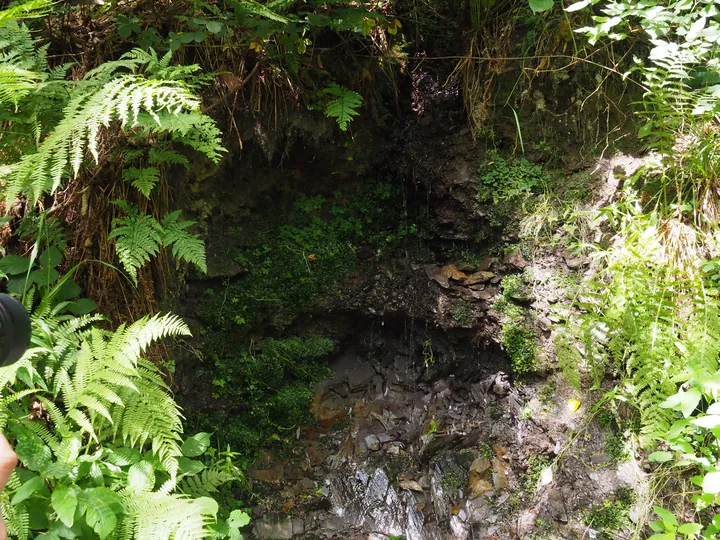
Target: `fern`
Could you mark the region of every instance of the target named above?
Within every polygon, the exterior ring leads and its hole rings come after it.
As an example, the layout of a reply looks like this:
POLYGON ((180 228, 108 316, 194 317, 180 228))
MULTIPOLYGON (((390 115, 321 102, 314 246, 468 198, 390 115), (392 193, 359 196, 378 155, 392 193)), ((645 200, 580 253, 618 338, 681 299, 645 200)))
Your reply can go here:
MULTIPOLYGON (((26 504, 12 505, 8 499, 5 499, 0 502, 0 508, 7 530, 8 536, 22 540, 29 538, 30 530, 29 522, 30 518, 26 504)), ((5 489, 16 491, 22 484, 16 472, 13 473, 5 489)))
MULTIPOLYGON (((64 177, 78 175, 87 151, 97 164, 99 160, 99 139, 101 131, 115 125, 128 129, 138 129, 155 134, 171 134, 173 139, 187 144, 217 162, 223 151, 219 132, 213 120, 197 112, 200 103, 192 88, 192 83, 185 80, 197 70, 196 66, 169 66, 170 56, 159 58, 155 53, 134 50, 113 62, 107 62, 89 73, 71 88, 70 99, 64 107, 61 120, 39 144, 36 151, 25 154, 18 162, 14 163, 8 176, 5 200, 12 200, 22 193, 26 195, 34 202, 45 193, 53 193, 58 189, 64 177)), ((5 101, 18 101, 23 95, 23 83, 17 76, 0 88, 0 97, 5 101)), ((0 73, 9 73, 10 61, 6 61, 6 70, 0 73)), ((147 189, 147 181, 142 185, 147 189)))
POLYGON ((556 337, 555 342, 555 347, 558 360, 559 366, 562 371, 563 375, 570 386, 579 391, 581 387, 581 381, 578 369, 578 366, 582 365, 582 356, 578 350, 574 345, 573 340, 565 333, 560 332, 556 337))
POLYGON ((21 99, 32 91, 40 77, 37 73, 30 71, 11 65, 4 65, 0 64, 0 105, 11 103, 16 107, 21 99))
POLYGON ((353 118, 359 114, 358 109, 362 106, 363 100, 359 94, 333 83, 322 91, 333 98, 325 107, 325 114, 330 118, 335 118, 339 127, 342 131, 346 131, 353 118))
POLYGON ((0 27, 12 22, 20 19, 42 17, 48 13, 53 3, 53 0, 29 0, 24 2, 19 3, 12 7, 0 11, 0 27))
POLYGON ((225 150, 222 144, 222 133, 211 118, 196 112, 188 113, 177 112, 173 114, 161 113, 152 118, 156 122, 151 122, 147 116, 140 115, 139 121, 146 135, 162 133, 166 132, 171 134, 172 140, 186 145, 203 154, 215 163, 219 162, 225 150))
POLYGON ((155 146, 152 146, 149 152, 148 160, 151 165, 173 164, 182 166, 187 169, 189 168, 189 161, 185 156, 176 151, 169 149, 159 149, 155 146))
POLYGON ((171 249, 174 256, 193 264, 199 268, 202 272, 206 272, 206 257, 204 243, 198 236, 189 234, 186 230, 196 222, 190 221, 179 221, 180 211, 176 211, 164 216, 162 223, 158 223, 152 216, 142 215, 138 212, 137 208, 122 201, 115 201, 116 205, 126 212, 126 216, 113 219, 113 229, 110 234, 109 238, 116 238, 116 252, 121 263, 128 272, 133 280, 137 283, 137 270, 159 252, 160 247, 167 247, 171 249))
POLYGON ((218 507, 216 502, 209 498, 190 499, 179 495, 164 495, 155 493, 139 494, 126 494, 125 503, 132 514, 132 519, 128 525, 134 532, 134 537, 138 540, 166 540, 184 538, 206 538, 208 534, 208 527, 214 523, 218 507))
MULTIPOLYGON (((65 528, 80 520, 100 538, 154 539, 171 538, 203 539, 211 536, 210 527, 217 522, 218 503, 205 496, 192 498, 187 494, 174 492, 181 446, 182 416, 155 366, 140 356, 151 344, 164 337, 189 333, 187 326, 177 317, 170 315, 146 317, 128 326, 122 325, 115 332, 87 326, 91 321, 86 317, 61 323, 48 312, 41 317, 33 313, 33 342, 41 344, 17 364, 6 369, 1 381, 15 385, 2 388, 3 402, 34 394, 43 404, 52 421, 48 423, 28 420, 26 415, 14 415, 10 430, 16 438, 16 451, 27 472, 34 471, 42 476, 13 475, 7 488, 16 492, 27 481, 38 484, 34 489, 48 488, 53 492, 49 502, 45 492, 31 492, 27 500, 4 499, 0 505, 10 533, 14 538, 30 538, 29 509, 40 502, 53 507, 48 510, 49 534, 57 530, 61 519, 65 528), (27 373, 18 382, 13 374, 24 368, 27 373), (39 365, 44 366, 40 375, 33 367, 39 365), (74 474, 78 467, 86 472, 74 474)), ((226 483, 237 479, 223 461, 222 470, 212 464, 210 470, 224 471, 221 479, 226 483)), ((210 491, 221 483, 219 477, 213 476, 198 484, 210 491)))
POLYGON ((700 373, 715 373, 718 368, 718 352, 720 348, 720 301, 717 296, 709 293, 703 277, 696 269, 681 268, 668 262, 662 230, 654 216, 643 215, 634 210, 620 218, 618 233, 620 247, 595 254, 604 264, 602 271, 586 283, 576 307, 580 311, 573 315, 555 342, 559 362, 570 384, 577 387, 582 375, 589 375, 594 387, 599 388, 604 374, 609 370, 622 377, 616 392, 636 410, 646 441, 663 438, 673 420, 672 411, 659 405, 677 391, 677 379, 690 369, 700 373))
POLYGON ((160 173, 158 169, 154 167, 150 167, 139 169, 135 167, 131 167, 123 172, 123 176, 124 180, 130 182, 143 195, 147 198, 149 198, 152 191, 158 182, 160 173))
POLYGON ((162 224, 165 234, 163 240, 163 244, 172 249, 173 256, 180 258, 195 265, 204 273, 207 271, 205 249, 204 242, 196 235, 189 234, 186 229, 196 223, 192 221, 178 221, 180 215, 180 211, 176 211, 166 215, 163 219, 162 224))
POLYGON ((207 497, 216 494, 221 486, 242 478, 240 474, 234 471, 230 471, 217 467, 213 468, 207 469, 196 475, 187 477, 183 479, 179 487, 182 492, 195 497, 207 497))
POLYGON ((112 223, 113 229, 109 234, 109 238, 116 238, 116 252, 121 263, 133 280, 137 283, 137 270, 158 253, 164 238, 163 229, 152 216, 139 214, 136 208, 122 201, 115 201, 115 204, 126 212, 127 216, 115 218, 112 223))
POLYGON ((271 8, 253 0, 230 0, 230 4, 234 7, 236 11, 243 14, 265 18, 282 24, 286 24, 290 22, 289 19, 272 10, 271 8))

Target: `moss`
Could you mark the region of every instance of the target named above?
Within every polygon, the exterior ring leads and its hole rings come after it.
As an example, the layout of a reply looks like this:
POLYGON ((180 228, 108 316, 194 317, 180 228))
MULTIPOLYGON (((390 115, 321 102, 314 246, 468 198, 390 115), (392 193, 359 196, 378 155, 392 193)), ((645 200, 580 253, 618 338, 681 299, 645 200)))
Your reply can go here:
POLYGON ((493 459, 491 458, 495 457, 495 453, 492 447, 487 443, 484 442, 480 444, 480 454, 484 457, 488 459, 493 459))
POLYGON ((530 311, 517 303, 517 299, 524 299, 527 295, 527 290, 525 278, 522 274, 507 275, 503 280, 503 292, 493 305, 494 309, 504 315, 500 333, 501 345, 511 359, 515 375, 523 375, 535 371, 537 360, 537 354, 536 335, 529 322, 530 311))
POLYGON ((465 480, 454 470, 450 469, 444 473, 440 482, 442 489, 448 491, 454 491, 459 490, 463 488, 465 484, 465 480))
POLYGON ((611 410, 606 407, 602 407, 596 412, 595 419, 600 427, 611 429, 616 429, 617 427, 616 419, 614 414, 611 410))
POLYGON ((331 374, 328 367, 318 360, 332 352, 334 345, 329 339, 317 336, 304 338, 294 337, 279 340, 265 340, 258 349, 242 351, 237 357, 230 359, 215 359, 213 375, 214 397, 217 401, 217 410, 209 414, 196 414, 193 418, 200 428, 214 432, 222 444, 230 444, 235 450, 248 457, 267 444, 283 446, 298 425, 312 421, 309 409, 315 383, 331 374))
POLYGON ((629 510, 635 501, 635 495, 631 490, 623 488, 615 492, 613 498, 600 504, 593 505, 585 517, 585 523, 602 534, 597 537, 599 538, 609 539, 613 537, 606 533, 619 530, 629 525, 629 510))
POLYGON ((455 308, 452 314, 452 317, 455 322, 462 326, 470 326, 473 321, 473 312, 471 307, 467 303, 461 302, 455 308))
POLYGON ((554 400, 557 390, 557 381, 553 380, 549 380, 539 388, 538 395, 541 402, 546 403, 550 403, 554 400))
POLYGON ((535 332, 520 321, 510 319, 503 323, 500 335, 502 345, 511 360, 513 368, 513 372, 517 375, 522 375, 535 371, 537 360, 537 349, 535 332))
POLYGON ((503 292, 503 296, 510 299, 526 296, 526 285, 523 274, 512 274, 504 277, 502 282, 503 292))
POLYGON ((547 467, 551 465, 552 461, 545 456, 535 455, 531 455, 528 461, 525 474, 521 475, 519 489, 515 490, 513 494, 508 500, 508 512, 515 512, 523 506, 523 503, 534 498, 539 486, 539 481, 543 470, 547 467))
POLYGON ((620 435, 615 434, 608 437, 605 441, 605 452, 612 457, 614 462, 622 462, 630 460, 630 455, 625 438, 620 435))
POLYGON ((362 246, 375 252, 391 248, 409 236, 417 234, 417 225, 405 220, 400 197, 389 184, 375 183, 358 189, 337 192, 330 200, 320 196, 300 196, 291 207, 279 204, 268 209, 267 214, 259 215, 241 229, 234 230, 227 238, 228 254, 248 272, 240 279, 217 286, 213 294, 206 294, 199 307, 199 313, 206 326, 215 331, 248 334, 252 326, 268 322, 277 328, 287 328, 300 314, 310 311, 320 298, 331 293, 336 284, 357 269, 357 250, 362 246))
POLYGON ((523 476, 521 482, 523 492, 528 495, 534 494, 537 490, 541 474, 544 469, 551 465, 551 460, 544 456, 533 455, 529 459, 525 474, 523 476))
POLYGON ((336 192, 332 196, 302 195, 290 203, 281 201, 267 206, 266 213, 258 213, 241 228, 230 231, 225 239, 226 256, 245 270, 241 276, 207 289, 200 302, 198 313, 204 326, 206 373, 212 382, 213 413, 187 412, 200 428, 217 433, 223 444, 227 442, 246 456, 268 444, 281 446, 297 425, 311 421, 308 409, 314 384, 329 374, 326 365, 318 360, 332 351, 332 342, 321 337, 297 338, 261 341, 261 348, 248 346, 252 334, 275 334, 287 328, 300 316, 311 311, 321 301, 340 293, 340 282, 357 270, 359 250, 371 255, 393 249, 410 236, 418 234, 415 224, 407 221, 400 190, 386 183, 376 182, 336 192))

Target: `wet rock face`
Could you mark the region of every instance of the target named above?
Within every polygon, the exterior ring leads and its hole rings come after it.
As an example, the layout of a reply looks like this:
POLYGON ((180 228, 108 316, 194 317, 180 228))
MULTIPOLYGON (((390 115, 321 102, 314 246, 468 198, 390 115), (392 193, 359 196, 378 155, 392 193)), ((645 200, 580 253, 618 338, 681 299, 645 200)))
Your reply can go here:
MULTIPOLYGON (((490 485, 481 495, 472 492, 475 479, 470 467, 478 460, 478 444, 489 436, 498 442, 498 450, 512 443, 513 417, 503 412, 513 391, 506 374, 495 373, 475 382, 477 370, 458 371, 456 376, 434 380, 429 374, 431 366, 422 359, 422 345, 417 341, 425 334, 402 333, 403 339, 394 339, 399 333, 390 323, 385 331, 373 333, 373 346, 363 355, 347 352, 330 363, 334 376, 317 385, 312 408, 317 426, 301 428, 299 445, 294 452, 297 459, 264 459, 249 471, 250 479, 275 491, 281 497, 257 508, 254 535, 259 538, 289 538, 300 534, 344 538, 356 532, 378 540, 393 535, 412 540, 443 538, 448 534, 468 539, 473 526, 492 517, 489 504, 479 501, 495 489, 490 464, 482 472, 482 479, 490 485), (503 427, 493 428, 500 421, 503 427)), ((435 339, 435 349, 449 358, 454 356, 452 341, 435 339)))
POLYGON ((255 509, 255 535, 260 538, 308 537, 388 539, 391 535, 412 539, 574 538, 587 533, 587 509, 612 498, 619 487, 637 488, 645 479, 635 462, 618 463, 604 450, 607 433, 581 422, 586 406, 568 408, 568 400, 578 398, 560 376, 519 383, 510 376, 508 361, 498 343, 499 316, 491 307, 503 289, 503 276, 531 266, 535 280, 532 294, 521 289, 507 296, 537 315, 538 339, 548 345, 556 321, 551 306, 567 296, 555 271, 561 263, 564 273, 587 264, 555 253, 536 253, 530 262, 517 250, 495 260, 464 264, 394 266, 355 284, 355 293, 334 304, 325 319, 317 318, 305 330, 336 333, 341 354, 329 363, 334 375, 316 387, 312 410, 317 424, 299 428, 293 454, 275 458, 249 471, 250 480, 271 491, 255 509), (454 315, 461 304, 468 304, 467 326, 454 315))
POLYGON ((562 460, 553 462, 580 423, 580 413, 565 407, 570 390, 558 384, 550 394, 541 382, 517 387, 505 372, 495 372, 478 379, 461 371, 442 378, 433 378, 407 333, 402 340, 394 341, 389 334, 400 334, 389 324, 388 335, 374 330, 371 348, 347 352, 330 363, 334 376, 317 385, 312 409, 317 424, 299 428, 297 446, 280 456, 265 455, 247 472, 254 489, 263 492, 263 501, 254 508, 253 536, 268 539, 309 538, 365 538, 383 540, 395 535, 411 540, 498 538, 526 538, 541 532, 552 538, 567 538, 588 528, 581 518, 586 509, 611 497, 616 488, 639 485, 645 474, 632 463, 593 465, 592 457, 604 453, 602 432, 589 433, 579 449, 562 453, 562 460), (587 466, 602 467, 596 472, 588 472, 587 466))
POLYGON ((405 535, 408 540, 418 540, 422 538, 423 515, 417 510, 415 500, 411 492, 399 491, 392 487, 384 469, 376 469, 371 472, 357 470, 354 475, 336 474, 330 475, 326 481, 332 507, 330 512, 343 520, 345 529, 357 529, 365 531, 381 531, 389 535, 405 535))

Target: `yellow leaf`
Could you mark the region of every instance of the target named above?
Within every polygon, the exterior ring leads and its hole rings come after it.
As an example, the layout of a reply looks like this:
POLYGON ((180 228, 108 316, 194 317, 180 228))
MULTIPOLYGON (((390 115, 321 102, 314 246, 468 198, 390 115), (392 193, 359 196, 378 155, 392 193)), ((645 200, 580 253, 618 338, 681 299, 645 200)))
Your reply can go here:
POLYGON ((568 400, 568 408, 569 408, 571 412, 575 412, 579 409, 581 405, 581 401, 575 398, 572 398, 568 400))

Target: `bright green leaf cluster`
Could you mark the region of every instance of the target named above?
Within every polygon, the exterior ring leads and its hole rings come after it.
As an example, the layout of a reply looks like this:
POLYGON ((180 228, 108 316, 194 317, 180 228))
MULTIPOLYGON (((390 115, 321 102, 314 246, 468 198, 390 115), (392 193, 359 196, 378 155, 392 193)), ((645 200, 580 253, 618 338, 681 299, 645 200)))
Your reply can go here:
POLYGON ((202 432, 183 440, 181 415, 156 366, 141 357, 151 344, 166 336, 189 334, 188 327, 173 315, 147 317, 111 332, 92 327, 93 317, 69 318, 62 323, 44 301, 33 315, 33 343, 37 346, 15 365, 0 370, 1 397, 9 410, 1 419, 3 431, 10 437, 22 466, 14 471, 0 505, 11 538, 88 538, 169 539, 240 538, 239 530, 249 522, 248 516, 237 509, 221 518, 218 504, 211 496, 220 485, 240 480, 242 475, 230 461, 209 459, 210 435, 202 432), (41 416, 33 416, 32 410, 43 410, 41 416))
POLYGON ((130 275, 133 281, 137 282, 137 270, 157 255, 161 247, 170 247, 174 256, 197 266, 202 272, 206 272, 206 259, 204 242, 196 235, 188 234, 187 229, 196 223, 192 221, 179 221, 180 211, 170 213, 163 217, 162 222, 158 222, 154 217, 140 213, 136 207, 123 201, 115 201, 115 204, 125 212, 126 216, 115 218, 112 223, 113 228, 108 237, 116 239, 116 251, 121 264, 130 275))

